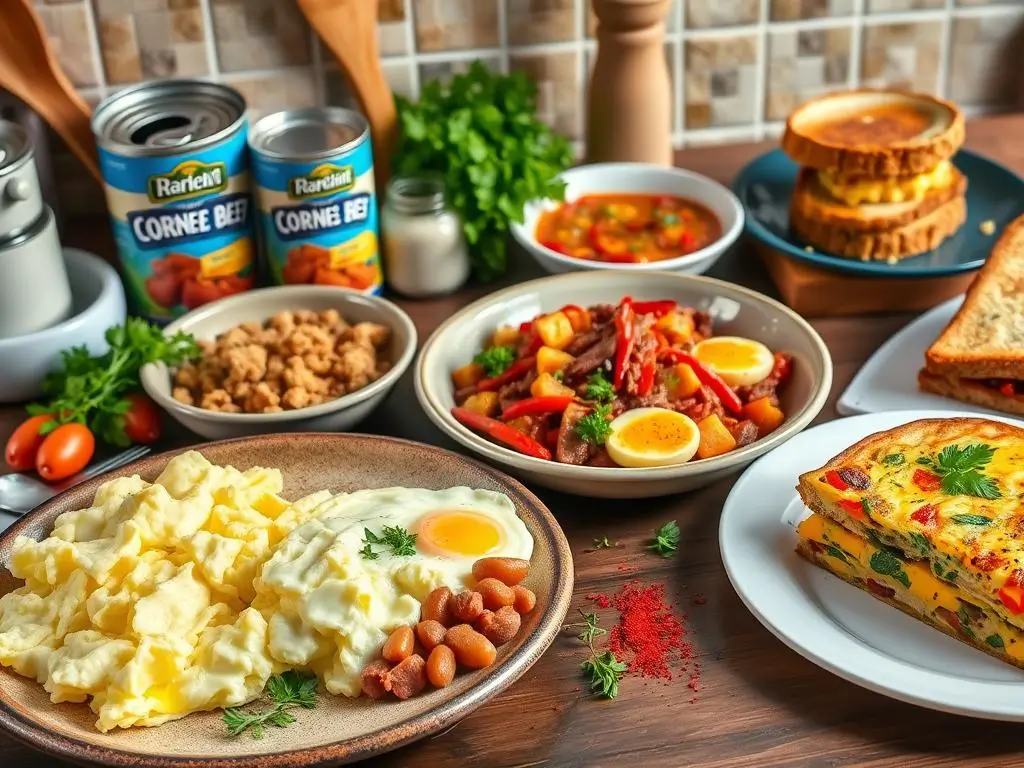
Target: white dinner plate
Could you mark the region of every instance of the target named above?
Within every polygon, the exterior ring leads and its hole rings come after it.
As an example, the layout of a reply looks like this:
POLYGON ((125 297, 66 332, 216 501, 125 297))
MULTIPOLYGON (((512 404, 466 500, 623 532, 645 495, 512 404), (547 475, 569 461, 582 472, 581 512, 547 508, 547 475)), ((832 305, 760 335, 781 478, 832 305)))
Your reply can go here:
MULTIPOLYGON (((795 525, 810 514, 795 491, 798 474, 816 468, 867 435, 922 418, 977 415, 961 411, 912 410, 863 415, 840 419, 806 430, 751 465, 735 484, 723 508, 720 526, 720 547, 726 571, 739 596, 755 616, 784 643, 814 663, 856 684, 899 700, 942 711, 988 719, 1024 721, 1024 671, 982 653, 906 615, 801 558, 796 552, 795 525)), ((992 418, 1022 426, 1022 422, 998 416, 992 418)))
POLYGON ((964 296, 958 296, 934 308, 907 325, 880 347, 861 368, 838 400, 836 407, 839 414, 850 415, 912 409, 955 409, 976 414, 999 415, 999 411, 920 391, 917 384, 917 374, 924 362, 925 352, 944 330, 962 303, 964 296))

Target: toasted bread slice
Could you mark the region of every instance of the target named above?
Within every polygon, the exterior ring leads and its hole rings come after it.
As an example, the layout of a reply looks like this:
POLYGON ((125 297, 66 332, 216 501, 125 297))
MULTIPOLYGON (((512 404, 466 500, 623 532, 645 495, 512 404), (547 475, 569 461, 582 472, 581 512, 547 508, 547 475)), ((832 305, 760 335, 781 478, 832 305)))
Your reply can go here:
POLYGON ((979 380, 951 377, 932 373, 923 368, 918 375, 918 382, 921 390, 973 404, 1013 414, 1024 415, 1024 395, 1019 394, 1007 395, 1000 391, 997 387, 989 386, 979 380))
MULTIPOLYGON (((790 225, 800 240, 820 251, 838 256, 866 261, 876 260, 894 263, 898 260, 922 254, 934 249, 961 227, 966 218, 965 197, 958 195, 936 207, 927 214, 903 224, 888 229, 872 230, 836 223, 828 218, 820 218, 817 208, 807 203, 808 195, 794 195, 790 211, 790 225)), ((906 204, 883 204, 887 208, 891 205, 902 206, 906 204)))
POLYGON ((781 147, 798 164, 821 170, 830 169, 852 176, 875 178, 916 175, 925 172, 954 155, 965 139, 964 116, 953 103, 928 95, 864 89, 829 94, 805 103, 789 116, 781 147))
MULTIPOLYGON (((1006 653, 975 633, 957 632, 951 624, 938 620, 923 610, 920 601, 916 600, 912 603, 904 601, 902 592, 893 589, 891 595, 870 586, 866 580, 855 575, 847 569, 840 570, 840 563, 833 558, 815 550, 810 541, 804 539, 799 541, 796 551, 805 559, 889 605, 947 635, 1002 661, 1024 669, 1024 660, 1018 659, 1006 653)), ((1005 622, 1001 622, 1000 636, 1004 635, 1011 637, 1019 634, 1019 630, 1005 622)))
POLYGON ((793 196, 793 207, 802 219, 812 219, 829 226, 850 230, 872 232, 888 231, 907 225, 928 215, 954 198, 966 194, 967 180, 957 169, 951 168, 950 183, 943 187, 930 189, 921 199, 902 202, 863 204, 852 206, 836 200, 819 181, 818 172, 809 168, 803 168, 799 173, 793 196))
POLYGON ((927 371, 949 379, 962 378, 980 379, 1001 378, 1024 380, 1024 216, 1020 216, 1006 228, 996 243, 988 259, 969 288, 962 306, 946 328, 926 352, 925 363, 927 371))

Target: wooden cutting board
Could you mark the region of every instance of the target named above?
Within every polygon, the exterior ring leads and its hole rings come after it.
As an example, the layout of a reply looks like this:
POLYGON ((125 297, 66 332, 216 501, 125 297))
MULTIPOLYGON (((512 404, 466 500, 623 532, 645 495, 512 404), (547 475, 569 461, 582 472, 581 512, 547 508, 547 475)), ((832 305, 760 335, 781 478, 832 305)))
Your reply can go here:
POLYGON ((977 272, 944 277, 926 278, 893 278, 862 276, 824 269, 792 258, 751 239, 753 245, 786 304, 805 317, 845 316, 887 312, 916 312, 929 309, 965 291, 977 272))

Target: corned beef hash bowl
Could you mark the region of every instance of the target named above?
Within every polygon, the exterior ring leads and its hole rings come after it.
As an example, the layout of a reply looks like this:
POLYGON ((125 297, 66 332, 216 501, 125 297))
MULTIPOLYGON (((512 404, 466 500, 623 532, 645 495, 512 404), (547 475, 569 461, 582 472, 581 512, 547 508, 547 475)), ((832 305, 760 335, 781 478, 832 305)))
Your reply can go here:
POLYGON ((448 435, 485 458, 539 484, 580 495, 632 498, 667 494, 699 487, 743 466, 805 427, 818 414, 829 392, 832 373, 828 350, 816 332, 794 312, 759 293, 714 279, 679 274, 608 272, 563 275, 524 283, 483 298, 446 321, 424 345, 416 367, 415 391, 428 415, 448 435))

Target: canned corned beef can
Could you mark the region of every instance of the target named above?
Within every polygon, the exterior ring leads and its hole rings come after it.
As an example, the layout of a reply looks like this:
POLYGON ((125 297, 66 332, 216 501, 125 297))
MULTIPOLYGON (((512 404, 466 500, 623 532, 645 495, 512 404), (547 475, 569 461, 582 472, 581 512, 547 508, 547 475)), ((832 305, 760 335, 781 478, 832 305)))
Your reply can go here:
POLYGON ((380 293, 383 283, 378 247, 378 212, 373 171, 373 155, 368 123, 362 115, 351 110, 331 107, 287 110, 266 116, 254 124, 249 135, 262 244, 272 279, 279 284, 323 284, 351 288, 369 293, 380 293))
POLYGON ((114 94, 97 107, 91 123, 96 138, 107 201, 125 281, 136 313, 163 323, 207 302, 253 288, 255 281, 255 244, 253 234, 244 98, 236 90, 224 85, 199 80, 178 79, 140 84, 114 94))

